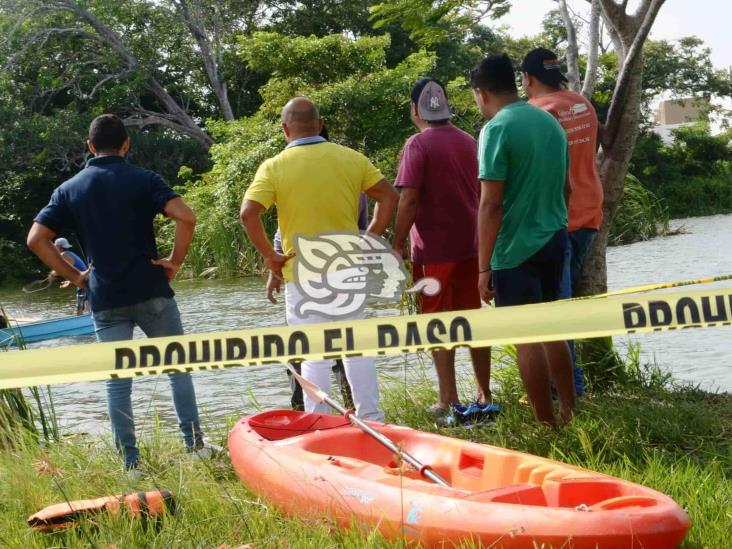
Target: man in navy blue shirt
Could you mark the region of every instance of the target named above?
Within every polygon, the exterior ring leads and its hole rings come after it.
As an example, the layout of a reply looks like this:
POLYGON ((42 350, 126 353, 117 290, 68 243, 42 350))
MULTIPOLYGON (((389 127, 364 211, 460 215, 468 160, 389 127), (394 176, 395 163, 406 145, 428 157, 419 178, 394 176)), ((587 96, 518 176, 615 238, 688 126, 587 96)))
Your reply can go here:
MULTIPOLYGON (((131 340, 135 324, 150 338, 183 334, 180 316, 169 281, 175 277, 187 253, 195 227, 195 214, 158 174, 127 163, 124 158, 130 145, 126 130, 121 120, 113 115, 101 115, 90 125, 88 147, 94 155, 83 170, 55 190, 48 204, 36 217, 27 239, 28 246, 47 266, 79 288, 88 289, 96 334, 99 341, 131 340), (83 272, 66 262, 52 242, 61 231, 74 231, 80 239, 93 268, 83 272), (159 260, 152 221, 160 213, 176 222, 174 249, 169 258, 159 260)), ((124 456, 126 468, 134 472, 138 470, 138 458, 131 400, 132 379, 107 380, 107 390, 109 413, 116 444, 124 456)), ((169 375, 173 399, 186 446, 192 451, 205 452, 193 384, 189 373, 169 375)))

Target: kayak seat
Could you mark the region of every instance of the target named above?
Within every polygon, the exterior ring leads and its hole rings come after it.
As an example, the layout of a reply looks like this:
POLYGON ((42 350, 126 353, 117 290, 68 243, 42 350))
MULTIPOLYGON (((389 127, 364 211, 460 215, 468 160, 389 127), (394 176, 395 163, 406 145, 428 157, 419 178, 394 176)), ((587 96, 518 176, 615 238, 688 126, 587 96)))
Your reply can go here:
POLYGON ((531 460, 518 465, 515 472, 513 480, 514 484, 527 483, 538 485, 542 485, 545 479, 551 475, 552 478, 564 478, 574 472, 572 469, 553 463, 546 463, 545 461, 531 460))
POLYGON ((608 509, 633 506, 647 507, 657 504, 656 500, 648 497, 637 488, 632 485, 620 482, 616 479, 599 477, 589 478, 567 478, 559 480, 547 480, 543 486, 549 505, 559 507, 576 507, 584 505, 599 509, 608 509))
POLYGON ((452 465, 457 485, 462 488, 490 490, 503 487, 527 484, 541 486, 546 479, 559 479, 578 475, 577 470, 544 460, 498 451, 488 453, 479 449, 470 447, 461 447, 457 454, 452 465))
POLYGON ((516 485, 503 487, 473 493, 462 498, 470 501, 504 503, 521 505, 540 506, 547 507, 547 501, 544 492, 540 486, 529 484, 518 484, 516 485))

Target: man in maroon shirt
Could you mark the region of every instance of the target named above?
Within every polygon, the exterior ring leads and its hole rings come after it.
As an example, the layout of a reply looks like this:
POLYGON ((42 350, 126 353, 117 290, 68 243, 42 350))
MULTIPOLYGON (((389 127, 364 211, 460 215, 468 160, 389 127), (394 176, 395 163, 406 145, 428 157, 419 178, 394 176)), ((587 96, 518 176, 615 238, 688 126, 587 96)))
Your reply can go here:
MULTIPOLYGON (((422 295, 422 313, 428 313, 481 308, 481 301, 478 289, 477 214, 480 195, 476 142, 471 136, 450 123, 451 115, 444 87, 432 78, 422 78, 413 87, 411 95, 411 118, 419 132, 408 139, 403 149, 395 186, 401 190, 393 245, 396 252, 405 256, 405 241, 409 234, 415 280, 424 277, 434 277, 440 281, 440 292, 434 296, 422 295)), ((454 368, 455 350, 432 352, 439 383, 439 402, 430 409, 436 415, 446 415, 454 404, 459 404, 454 368)), ((478 404, 490 403, 490 348, 470 348, 478 389, 478 404)))

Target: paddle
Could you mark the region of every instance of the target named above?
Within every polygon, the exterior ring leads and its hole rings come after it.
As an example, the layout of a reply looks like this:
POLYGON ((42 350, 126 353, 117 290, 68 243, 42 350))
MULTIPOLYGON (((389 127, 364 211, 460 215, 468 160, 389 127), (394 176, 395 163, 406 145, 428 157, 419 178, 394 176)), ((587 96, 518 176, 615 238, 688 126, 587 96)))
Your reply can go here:
POLYGON ((331 398, 315 384, 307 380, 295 371, 290 364, 286 364, 287 367, 300 384, 305 393, 314 401, 319 403, 324 402, 346 417, 353 424, 369 435, 409 464, 419 471, 421 475, 438 484, 446 487, 451 488, 451 485, 439 475, 433 471, 429 465, 423 464, 409 453, 401 449, 390 439, 377 431, 355 415, 352 411, 348 411, 336 401, 331 398))

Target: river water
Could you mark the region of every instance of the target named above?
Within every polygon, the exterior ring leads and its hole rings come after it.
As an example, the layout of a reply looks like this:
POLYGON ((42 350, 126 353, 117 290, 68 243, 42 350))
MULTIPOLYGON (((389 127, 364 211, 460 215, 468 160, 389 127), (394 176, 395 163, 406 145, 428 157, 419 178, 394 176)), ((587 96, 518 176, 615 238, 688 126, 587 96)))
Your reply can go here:
MULTIPOLYGON (((672 222, 672 228, 682 228, 682 234, 610 249, 608 255, 608 283, 611 290, 650 283, 700 278, 732 272, 732 258, 725 243, 732 240, 732 215, 688 219, 672 222)), ((271 305, 264 296, 264 280, 255 278, 225 281, 181 281, 174 285, 186 333, 281 325, 285 323, 283 303, 271 305)), ((707 390, 732 391, 732 342, 730 328, 678 331, 620 338, 615 341, 621 349, 631 343, 640 342, 644 362, 653 362, 673 373, 677 379, 700 385, 707 390)), ((202 372, 194 375, 204 428, 232 414, 249 412, 258 408, 285 407, 289 405, 289 388, 284 370, 276 366, 262 366, 216 372, 202 372)), ((53 386, 52 394, 62 428, 84 432, 100 432, 107 429, 104 382, 93 382, 53 386)), ((0 291, 0 302, 6 310, 19 316, 52 317, 71 313, 73 306, 73 290, 52 289, 32 294, 6 288, 0 291)), ((175 422, 166 376, 136 379, 133 394, 136 412, 143 427, 152 409, 167 422, 175 422)), ((403 376, 406 369, 415 374, 416 360, 394 357, 378 359, 380 377, 403 376)), ((94 342, 92 337, 41 342, 33 346, 52 346, 94 342)), ((458 353, 459 370, 465 373, 470 371, 465 350, 458 353)), ((391 309, 370 310, 370 315, 396 315, 398 311, 391 309)))

